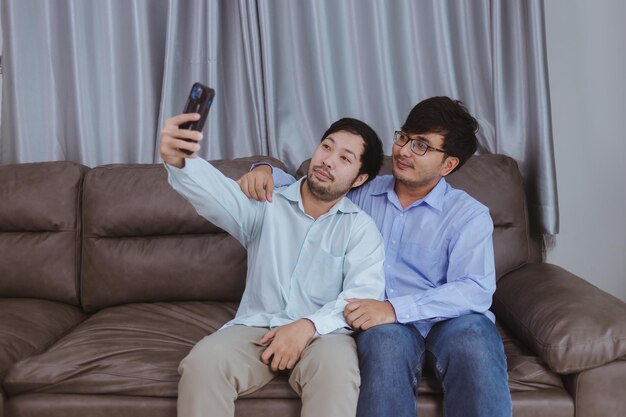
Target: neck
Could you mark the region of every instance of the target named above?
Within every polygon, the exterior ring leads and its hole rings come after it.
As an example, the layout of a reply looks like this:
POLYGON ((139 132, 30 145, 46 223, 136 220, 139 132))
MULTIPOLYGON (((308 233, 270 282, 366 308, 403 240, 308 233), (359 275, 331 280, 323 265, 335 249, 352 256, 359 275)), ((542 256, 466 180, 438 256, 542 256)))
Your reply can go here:
POLYGON ((314 219, 318 218, 329 211, 344 195, 336 199, 331 201, 327 201, 320 199, 312 193, 306 181, 302 181, 301 188, 301 192, 303 207, 306 214, 310 216, 314 219))
POLYGON ((401 182, 396 179, 394 189, 401 205, 405 208, 428 195, 435 187, 439 183, 439 178, 435 183, 421 184, 409 184, 401 182))

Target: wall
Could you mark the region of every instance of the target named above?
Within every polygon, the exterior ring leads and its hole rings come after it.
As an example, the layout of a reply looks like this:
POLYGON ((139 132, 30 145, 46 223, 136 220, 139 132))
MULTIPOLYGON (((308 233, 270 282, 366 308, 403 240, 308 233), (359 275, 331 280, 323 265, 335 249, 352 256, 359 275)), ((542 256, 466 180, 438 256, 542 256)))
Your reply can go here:
POLYGON ((545 18, 553 127, 560 212, 560 228, 555 247, 548 251, 548 261, 560 265, 626 302, 626 188, 623 161, 626 156, 626 56, 623 43, 626 38, 626 3, 622 0, 545 0, 545 18))

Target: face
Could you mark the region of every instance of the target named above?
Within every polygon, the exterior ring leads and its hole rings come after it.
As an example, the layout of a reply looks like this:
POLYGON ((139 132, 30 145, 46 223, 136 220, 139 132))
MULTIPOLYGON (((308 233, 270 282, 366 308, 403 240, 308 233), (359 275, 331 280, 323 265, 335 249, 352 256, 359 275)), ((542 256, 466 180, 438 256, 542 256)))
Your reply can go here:
POLYGON ((358 135, 345 131, 339 131, 330 134, 322 141, 314 153, 311 160, 306 181, 309 189, 314 196, 324 201, 333 201, 343 196, 353 187, 361 185, 367 178, 367 174, 358 175, 361 167, 360 157, 364 149, 363 139, 358 135))
MULTIPOLYGON (((429 150, 422 156, 414 154, 410 149, 410 142, 401 147, 394 144, 392 150, 392 161, 393 159, 392 171, 397 183, 399 183, 410 188, 432 188, 437 184, 441 177, 445 176, 451 172, 458 163, 458 158, 449 156, 440 152, 429 150)), ((426 133, 422 134, 409 134, 410 139, 419 139, 433 147, 441 149, 444 143, 444 136, 438 133, 426 133)))

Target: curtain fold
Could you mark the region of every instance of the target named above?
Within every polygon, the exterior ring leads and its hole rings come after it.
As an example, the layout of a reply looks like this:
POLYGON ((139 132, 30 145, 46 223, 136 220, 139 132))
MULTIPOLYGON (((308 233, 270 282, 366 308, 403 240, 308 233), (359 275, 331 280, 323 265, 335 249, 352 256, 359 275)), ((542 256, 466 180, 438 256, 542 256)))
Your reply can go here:
POLYGON ((91 166, 117 162, 151 162, 154 151, 153 140, 160 100, 165 46, 163 28, 167 15, 168 0, 134 1, 101 0, 96 2, 72 1, 3 0, 4 84, 0 161, 4 163, 55 160, 71 160, 91 166))
POLYGON ((389 154, 393 135, 415 103, 433 95, 446 95, 462 100, 481 123, 479 153, 503 153, 516 158, 526 181, 533 228, 539 233, 558 233, 558 210, 545 50, 542 1, 464 0, 445 2, 426 0, 314 0, 102 0, 91 2, 76 0, 1 0, 3 9, 4 69, 0 163, 69 159, 91 166, 117 162, 158 162, 159 131, 165 119, 180 112, 193 82, 200 81, 216 89, 216 98, 207 123, 201 157, 214 159, 266 154, 282 159, 292 170, 311 155, 325 129, 335 120, 348 115, 368 122, 380 135, 389 154))

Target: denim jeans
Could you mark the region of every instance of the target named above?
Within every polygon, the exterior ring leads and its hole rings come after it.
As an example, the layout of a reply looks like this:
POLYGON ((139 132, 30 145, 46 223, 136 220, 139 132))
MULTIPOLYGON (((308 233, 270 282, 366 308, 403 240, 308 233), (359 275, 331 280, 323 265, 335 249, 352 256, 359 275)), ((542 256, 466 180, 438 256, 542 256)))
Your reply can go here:
POLYGON ((483 314, 471 314, 436 323, 425 339, 414 326, 399 323, 376 326, 357 335, 357 343, 361 376, 361 385, 356 417, 416 417, 416 399, 423 368, 425 363, 431 368, 442 386, 444 394, 444 416, 449 417, 470 417, 475 416, 496 417, 512 415, 511 399, 507 381, 507 366, 502 342, 494 324, 483 314))

